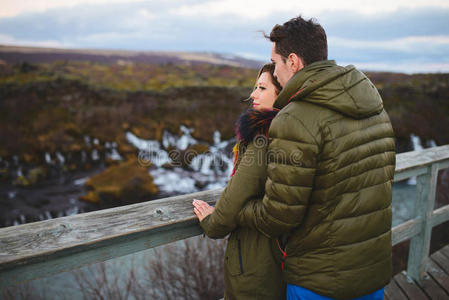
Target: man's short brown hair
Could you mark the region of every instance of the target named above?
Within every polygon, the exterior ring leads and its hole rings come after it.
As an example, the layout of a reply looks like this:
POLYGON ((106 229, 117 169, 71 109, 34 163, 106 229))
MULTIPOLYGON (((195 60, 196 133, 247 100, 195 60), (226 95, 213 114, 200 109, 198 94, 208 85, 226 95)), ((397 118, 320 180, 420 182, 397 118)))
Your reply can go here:
POLYGON ((323 60, 327 60, 328 54, 327 39, 326 34, 322 26, 315 21, 314 19, 306 20, 299 16, 286 22, 282 25, 276 24, 269 35, 265 35, 270 41, 275 43, 275 51, 285 59, 287 58, 290 53, 295 53, 302 59, 305 66, 314 62, 323 60))

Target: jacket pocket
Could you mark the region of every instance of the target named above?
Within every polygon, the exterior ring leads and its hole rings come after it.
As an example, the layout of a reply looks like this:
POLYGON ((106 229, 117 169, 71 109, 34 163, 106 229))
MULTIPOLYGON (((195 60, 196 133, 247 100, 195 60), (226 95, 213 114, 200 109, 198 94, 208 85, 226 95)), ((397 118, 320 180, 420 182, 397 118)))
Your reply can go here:
POLYGON ((242 254, 241 249, 241 244, 240 239, 237 239, 238 251, 239 257, 239 261, 240 271, 242 275, 244 271, 243 270, 242 254))
POLYGON ((241 244, 240 240, 234 231, 229 238, 227 247, 225 255, 225 266, 229 274, 234 276, 239 275, 243 273, 243 265, 241 248, 241 244))

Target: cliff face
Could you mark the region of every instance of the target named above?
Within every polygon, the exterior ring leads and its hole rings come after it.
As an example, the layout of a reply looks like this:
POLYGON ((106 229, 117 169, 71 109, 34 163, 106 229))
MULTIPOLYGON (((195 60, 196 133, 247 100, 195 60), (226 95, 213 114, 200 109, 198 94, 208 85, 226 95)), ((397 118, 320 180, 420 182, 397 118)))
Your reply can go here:
POLYGON ((200 65, 190 68, 171 64, 164 67, 159 65, 140 66, 133 69, 128 66, 81 63, 68 63, 58 62, 53 64, 32 65, 28 63, 0 66, 0 136, 3 141, 0 146, 0 155, 3 165, 0 175, 10 180, 7 168, 19 161, 25 169, 58 161, 58 153, 65 157, 65 167, 68 171, 92 167, 93 162, 89 159, 83 160, 83 152, 97 151, 100 157, 105 151, 108 144, 115 144, 120 155, 125 159, 137 156, 137 151, 126 141, 125 132, 130 131, 142 138, 160 140, 164 129, 177 133, 181 125, 195 128, 193 135, 200 140, 211 141, 214 131, 220 129, 224 137, 232 137, 234 120, 245 107, 237 100, 247 97, 250 90, 247 83, 257 70, 244 69, 226 66, 200 65), (165 85, 178 87, 160 89, 165 85), (184 72, 190 72, 183 77, 184 72), (141 89, 137 88, 141 82, 141 89))
MULTIPOLYGON (((0 180, 0 226, 7 226, 80 212, 153 199, 159 197, 162 190, 156 185, 164 175, 149 173, 149 165, 143 165, 136 161, 140 153, 138 148, 126 138, 131 134, 143 140, 162 141, 168 130, 175 136, 183 136, 182 127, 194 128, 192 135, 199 143, 182 150, 200 154, 208 150, 206 144, 213 145, 216 130, 220 131, 224 140, 234 136, 234 121, 245 107, 239 100, 248 96, 256 70, 210 65, 196 65, 183 79, 181 74, 188 69, 186 65, 140 66, 136 76, 128 66, 57 62, 59 63, 34 65, 27 63, 16 65, 0 65, 0 180), (148 70, 150 80, 144 81, 142 70, 148 70), (141 89, 138 82, 145 82, 141 89), (165 68, 166 72, 157 73, 165 68), (175 87, 162 88, 166 85, 175 87)), ((173 156, 174 165, 187 166, 190 161, 179 161, 179 156, 173 156)), ((209 182, 202 177, 197 180, 203 187, 209 182)), ((162 148, 166 152, 173 149, 173 144, 162 148)), ((168 165, 163 168, 168 171, 174 166, 168 165)))
MULTIPOLYGON (((24 174, 33 170, 31 183, 38 181, 41 177, 51 176, 52 172, 42 166, 57 162, 64 156, 64 171, 88 169, 95 163, 90 154, 85 160, 82 154, 97 151, 99 157, 106 159, 105 153, 109 145, 114 144, 117 151, 125 161, 137 157, 137 150, 128 143, 124 134, 128 131, 141 138, 161 141, 164 128, 178 135, 181 124, 193 129, 193 138, 211 143, 214 131, 219 130, 224 140, 234 136, 234 121, 247 105, 238 101, 247 97, 250 92, 257 70, 234 67, 202 64, 192 66, 171 64, 161 65, 132 65, 61 61, 47 64, 36 64, 24 63, 16 65, 6 64, 0 66, 0 154, 1 160, 0 177, 9 182, 14 182, 16 176, 7 170, 19 161, 24 174)), ((413 75, 382 73, 367 73, 383 97, 385 107, 391 118, 397 139, 399 152, 411 150, 410 133, 420 136, 424 145, 433 140, 439 145, 449 143, 449 74, 423 74, 413 75)))
POLYGON ((401 152, 412 150, 410 143, 410 134, 412 133, 420 137, 424 145, 430 145, 432 140, 438 145, 449 144, 449 132, 447 129, 449 125, 449 74, 420 74, 412 75, 388 73, 367 73, 368 76, 378 88, 381 95, 384 101, 384 106, 389 114, 394 128, 398 143, 398 151, 401 152))
POLYGON ((36 153, 81 151, 85 142, 85 135, 99 139, 99 143, 95 147, 101 149, 106 141, 117 142, 121 148, 124 131, 129 130, 144 138, 160 140, 164 128, 176 133, 182 124, 195 128, 194 136, 205 141, 211 140, 214 130, 219 129, 225 137, 232 137, 234 120, 246 105, 240 104, 238 100, 247 96, 250 88, 202 87, 194 87, 176 88, 159 92, 127 92, 108 90, 91 89, 87 86, 76 81, 60 79, 50 82, 32 83, 21 86, 7 85, 0 88, 1 104, 0 135, 5 142, 0 145, 0 157, 18 155, 21 159, 30 160, 36 153))

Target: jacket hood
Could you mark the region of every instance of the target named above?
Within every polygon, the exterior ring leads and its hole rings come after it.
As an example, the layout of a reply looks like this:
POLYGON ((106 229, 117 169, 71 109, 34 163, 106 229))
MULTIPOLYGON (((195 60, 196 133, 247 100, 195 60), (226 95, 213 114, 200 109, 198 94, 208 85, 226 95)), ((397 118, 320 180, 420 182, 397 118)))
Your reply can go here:
POLYGON ((333 110, 355 119, 362 119, 380 113, 383 108, 383 102, 376 88, 366 76, 352 65, 344 67, 336 65, 334 60, 314 62, 302 69, 292 76, 277 98, 274 107, 280 110, 291 101, 304 101, 329 108, 333 110))

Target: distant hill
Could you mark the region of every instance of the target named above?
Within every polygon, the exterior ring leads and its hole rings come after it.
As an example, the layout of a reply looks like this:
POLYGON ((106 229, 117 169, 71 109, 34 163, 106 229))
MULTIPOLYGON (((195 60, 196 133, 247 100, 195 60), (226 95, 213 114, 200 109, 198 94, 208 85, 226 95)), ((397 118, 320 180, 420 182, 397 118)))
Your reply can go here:
POLYGON ((51 48, 29 47, 0 45, 0 63, 21 63, 25 62, 32 63, 46 63, 58 60, 73 61, 88 61, 102 63, 110 63, 127 64, 132 63, 155 64, 165 64, 169 63, 180 64, 193 64, 206 63, 256 69, 261 66, 263 62, 244 58, 239 56, 213 53, 203 52, 172 52, 150 51, 101 50, 89 49, 67 49, 51 48))
MULTIPOLYGON (((178 130, 180 125, 190 124, 195 130, 195 139, 210 140, 214 131, 220 129, 223 138, 231 138, 234 133, 234 122, 243 108, 237 101, 249 97, 257 72, 257 62, 218 54, 177 52, 151 52, 96 50, 77 50, 0 46, 0 102, 0 158, 11 157, 15 154, 20 156, 69 151, 73 145, 83 145, 83 135, 93 136, 101 141, 115 141, 120 147, 124 128, 138 132, 148 131, 144 136, 148 139, 160 139, 162 129, 178 130)), ((420 137, 424 145, 449 144, 449 107, 448 103, 449 87, 449 74, 412 74, 366 72, 367 75, 379 90, 393 125, 399 153, 411 150, 410 135, 414 134, 420 137)))

